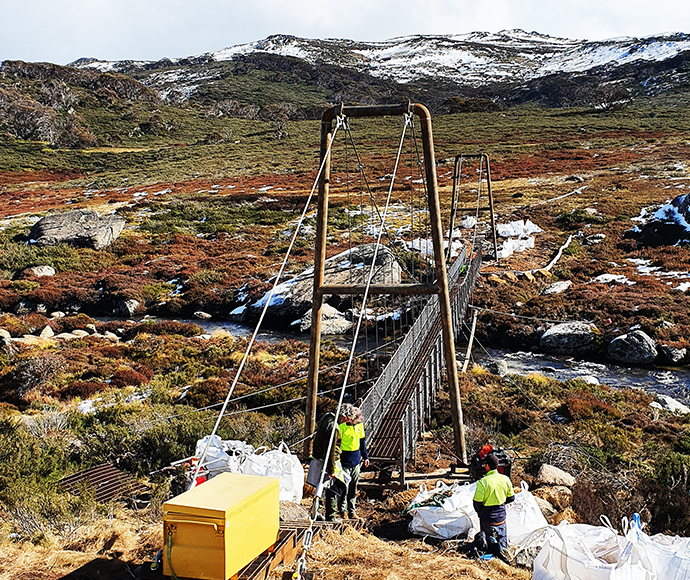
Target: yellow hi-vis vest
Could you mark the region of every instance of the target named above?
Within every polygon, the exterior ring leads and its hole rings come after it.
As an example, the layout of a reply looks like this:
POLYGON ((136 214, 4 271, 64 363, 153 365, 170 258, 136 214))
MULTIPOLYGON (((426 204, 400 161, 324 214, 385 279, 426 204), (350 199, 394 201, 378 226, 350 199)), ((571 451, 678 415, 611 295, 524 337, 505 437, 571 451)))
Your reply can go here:
POLYGON ((340 423, 339 428, 341 435, 341 447, 342 451, 356 451, 360 449, 360 440, 365 438, 364 426, 362 422, 354 425, 349 425, 346 423, 340 423))

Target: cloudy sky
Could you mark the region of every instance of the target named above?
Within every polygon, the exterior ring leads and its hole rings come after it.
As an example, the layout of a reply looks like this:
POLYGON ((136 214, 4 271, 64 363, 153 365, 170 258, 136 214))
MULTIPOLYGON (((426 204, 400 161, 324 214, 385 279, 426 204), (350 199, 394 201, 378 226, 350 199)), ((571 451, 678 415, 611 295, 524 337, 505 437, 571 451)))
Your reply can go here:
POLYGON ((685 0, 497 0, 289 0, 0 0, 0 60, 48 61, 64 65, 80 57, 93 57, 105 60, 137 59, 146 60, 194 55, 261 39, 273 34, 287 34, 310 38, 347 38, 357 40, 376 41, 412 34, 460 34, 476 31, 495 31, 516 28, 562 37, 593 40, 624 36, 644 36, 671 31, 690 32, 690 2, 685 0))

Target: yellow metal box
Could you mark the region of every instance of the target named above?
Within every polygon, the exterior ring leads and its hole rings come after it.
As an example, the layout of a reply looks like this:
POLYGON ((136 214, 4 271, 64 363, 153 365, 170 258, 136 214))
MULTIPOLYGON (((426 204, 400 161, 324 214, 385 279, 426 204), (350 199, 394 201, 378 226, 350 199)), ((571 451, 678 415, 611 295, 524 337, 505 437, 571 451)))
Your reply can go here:
POLYGON ((208 481, 164 503, 163 508, 164 541, 163 552, 163 571, 165 575, 205 580, 226 580, 234 576, 245 566, 275 543, 279 528, 279 479, 232 473, 222 473, 208 481))

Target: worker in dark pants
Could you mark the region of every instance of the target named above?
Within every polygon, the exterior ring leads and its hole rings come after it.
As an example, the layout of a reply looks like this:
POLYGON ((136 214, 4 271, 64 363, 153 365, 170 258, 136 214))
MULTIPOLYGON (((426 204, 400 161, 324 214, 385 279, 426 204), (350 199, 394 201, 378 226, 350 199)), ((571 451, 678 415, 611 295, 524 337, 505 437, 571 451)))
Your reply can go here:
POLYGON ((499 459, 493 454, 488 454, 485 461, 485 474, 477 483, 477 488, 473 500, 473 506, 479 517, 480 523, 480 530, 484 533, 491 552, 492 543, 498 557, 502 560, 507 562, 505 551, 508 545, 507 540, 506 515, 505 505, 514 501, 514 494, 512 484, 508 477, 498 472, 499 459))
POLYGON ((325 493, 324 500, 326 521, 334 521, 337 512, 339 497, 347 493, 347 485, 341 482, 344 476, 341 464, 341 435, 338 424, 347 420, 341 413, 336 424, 336 418, 334 413, 325 413, 318 423, 313 446, 312 456, 326 463, 325 473, 330 484, 325 487, 325 493), (333 440, 327 460, 326 456, 332 436, 333 440))
POLYGON ((359 480, 361 466, 368 467, 369 462, 365 439, 365 434, 362 414, 360 409, 351 405, 344 405, 342 414, 346 421, 339 423, 342 447, 341 460, 342 468, 350 478, 346 495, 340 498, 339 509, 341 517, 347 517, 354 520, 361 519, 356 512, 356 503, 357 485, 359 480))

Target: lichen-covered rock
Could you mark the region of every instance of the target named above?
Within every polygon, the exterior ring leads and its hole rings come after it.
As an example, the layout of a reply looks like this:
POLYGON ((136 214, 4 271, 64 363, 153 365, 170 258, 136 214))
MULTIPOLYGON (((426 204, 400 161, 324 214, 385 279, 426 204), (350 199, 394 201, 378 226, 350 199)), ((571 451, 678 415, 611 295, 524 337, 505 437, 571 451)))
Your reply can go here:
MULTIPOLYGON (((294 278, 278 285, 270 297, 268 293, 255 303, 249 306, 249 311, 252 316, 258 316, 268 300, 267 315, 274 321, 290 322, 303 316, 311 310, 313 297, 313 268, 309 268, 294 278)), ((367 244, 352 248, 328 259, 325 265, 324 284, 335 285, 365 284, 373 258, 376 244, 367 244)), ((372 284, 401 284, 401 268, 394 254, 386 247, 380 247, 375 264, 372 284)), ((326 300, 333 304, 327 295, 326 300)))
POLYGON ((29 234, 29 239, 42 246, 53 246, 63 243, 68 243, 83 247, 88 247, 98 250, 108 246, 114 242, 120 234, 126 222, 122 217, 113 215, 102 217, 96 212, 92 210, 81 209, 63 213, 55 214, 44 217, 33 226, 29 234))
POLYGON ((549 486, 541 487, 533 491, 533 495, 546 501, 555 508, 555 511, 560 511, 572 505, 572 492, 569 487, 562 485, 555 485, 553 486, 549 486))
POLYGON ((561 486, 571 487, 575 484, 576 480, 572 475, 554 466, 547 464, 543 464, 540 469, 537 475, 537 481, 540 485, 561 486))
POLYGON ((620 362, 636 364, 651 364, 656 358, 658 354, 654 340, 641 330, 635 330, 626 334, 620 336, 612 340, 608 347, 608 353, 609 357, 620 362))
MULTIPOLYGON (((343 314, 328 304, 324 304, 322 308, 321 323, 321 335, 332 335, 343 334, 349 331, 353 325, 352 321, 347 320, 343 314)), ((312 313, 310 309, 302 318, 300 322, 300 329, 303 333, 311 329, 312 313)))
POLYGON ((558 294, 563 292, 569 289, 572 284, 571 280, 563 280, 554 283, 548 286, 542 293, 544 295, 558 294))
POLYGON ((678 364, 682 362, 685 357, 687 353, 686 348, 678 348, 663 344, 659 346, 659 351, 668 362, 672 364, 678 364))
POLYGON ((581 354, 590 350, 594 345, 596 327, 590 324, 583 322, 569 322, 558 324, 548 329, 542 336, 540 340, 540 347, 542 350, 556 354, 581 354))

